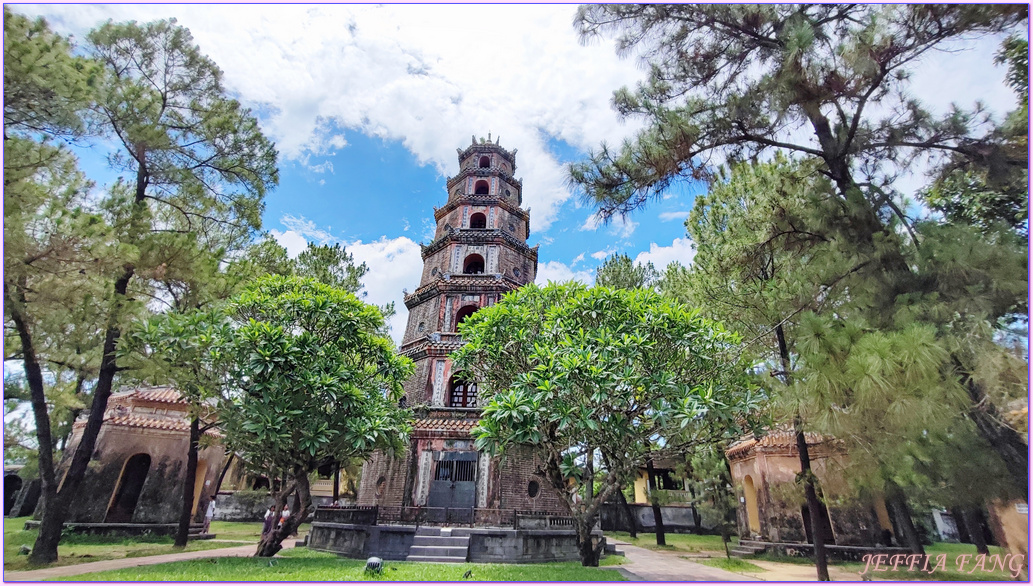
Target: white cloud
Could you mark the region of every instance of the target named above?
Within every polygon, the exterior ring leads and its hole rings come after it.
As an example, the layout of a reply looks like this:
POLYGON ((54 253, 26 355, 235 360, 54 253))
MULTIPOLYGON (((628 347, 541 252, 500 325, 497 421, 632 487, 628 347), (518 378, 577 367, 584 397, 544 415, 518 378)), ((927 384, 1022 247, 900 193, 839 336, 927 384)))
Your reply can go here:
POLYGON ((549 151, 547 141, 553 137, 585 151, 605 141, 615 145, 641 127, 641 121, 619 122, 610 105, 611 92, 644 76, 634 59, 618 59, 610 43, 580 44, 571 24, 574 5, 476 5, 446 6, 412 5, 249 5, 246 10, 234 5, 101 5, 25 6, 25 12, 45 15, 57 30, 84 38, 86 31, 107 19, 144 21, 174 16, 191 31, 200 48, 225 70, 225 85, 246 104, 263 113, 263 126, 285 159, 302 160, 306 154, 324 154, 346 145, 336 128, 359 130, 367 135, 401 142, 423 163, 435 166, 444 175, 456 170, 455 149, 467 145, 471 134, 501 136, 503 147, 519 149, 517 177, 524 177, 524 204, 535 211, 534 230, 544 232, 554 220, 561 204, 571 198, 564 168, 549 151), (471 42, 490 38, 490 52, 471 51, 471 42))
POLYGON ((670 212, 664 212, 659 214, 659 219, 664 222, 679 220, 683 221, 689 216, 690 212, 688 211, 674 211, 670 212))
POLYGON ((598 215, 593 213, 593 214, 587 217, 583 224, 579 227, 579 231, 594 231, 600 226, 601 220, 598 215))
POLYGON ((396 344, 400 345, 408 317, 408 311, 403 302, 403 287, 413 291, 419 283, 423 265, 419 244, 406 237, 400 237, 393 239, 383 237, 378 240, 366 243, 361 241, 343 243, 346 248, 354 257, 356 264, 365 262, 369 270, 362 280, 366 301, 380 305, 394 301, 396 313, 390 320, 391 335, 396 344))
POLYGON ((584 261, 585 257, 585 253, 581 253, 571 261, 571 266, 575 265, 580 262, 584 261))
POLYGON ((610 255, 616 252, 616 248, 612 247, 606 249, 597 251, 591 254, 590 256, 595 259, 601 261, 610 255))
POLYGON ((593 285, 595 276, 594 271, 586 270, 574 271, 568 266, 558 261, 549 261, 544 263, 539 264, 537 273, 535 283, 539 285, 545 285, 550 281, 558 283, 570 281, 572 280, 581 282, 587 285, 593 285))
POLYGON ((289 257, 294 258, 296 257, 307 248, 308 240, 304 235, 292 230, 280 231, 273 229, 268 231, 278 243, 286 249, 289 257))
POLYGON ((310 171, 321 174, 329 172, 327 173, 333 174, 334 170, 332 162, 327 160, 317 165, 306 165, 306 168, 310 171))
MULTIPOLYGON (((612 219, 608 227, 608 233, 623 238, 628 238, 632 235, 639 224, 628 217, 618 217, 612 219)), ((602 219, 596 214, 591 214, 579 228, 579 231, 595 231, 603 224, 602 219)))
POLYGON ((644 264, 651 261, 658 270, 664 270, 670 262, 676 261, 685 266, 689 266, 695 254, 694 246, 688 238, 675 238, 670 246, 659 246, 655 243, 650 243, 650 247, 648 251, 641 252, 634 259, 634 264, 644 264))
POLYGON ((305 218, 286 215, 280 221, 288 229, 284 231, 270 230, 270 234, 288 250, 288 254, 292 259, 305 250, 309 241, 325 244, 341 243, 353 257, 355 264, 367 263, 368 271, 362 279, 363 286, 360 292, 367 302, 381 305, 394 302, 396 312, 389 322, 392 337, 396 344, 400 344, 409 313, 403 302, 403 288, 415 289, 420 280, 423 264, 419 244, 404 236, 392 239, 386 237, 370 242, 357 241, 344 242, 332 236, 328 230, 320 228, 313 222, 305 218))

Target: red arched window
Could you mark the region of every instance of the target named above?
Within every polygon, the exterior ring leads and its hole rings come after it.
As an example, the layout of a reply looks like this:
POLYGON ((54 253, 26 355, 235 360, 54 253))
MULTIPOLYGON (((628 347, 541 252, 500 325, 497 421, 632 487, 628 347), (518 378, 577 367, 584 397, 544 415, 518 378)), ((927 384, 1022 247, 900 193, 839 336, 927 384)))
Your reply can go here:
POLYGON ((489 194, 489 185, 487 181, 484 180, 480 180, 475 183, 475 189, 474 193, 477 195, 485 195, 489 194))
POLYGON ((486 168, 490 167, 490 158, 487 156, 482 156, 479 160, 479 167, 482 168, 486 168))
POLYGON ((478 254, 470 254, 464 261, 464 265, 463 274, 483 274, 485 267, 484 258, 478 254))
POLYGON ((470 228, 475 229, 482 229, 486 228, 486 216, 482 213, 474 213, 470 218, 470 228))
POLYGON ((477 407, 477 383, 465 381, 453 378, 450 385, 449 404, 450 407, 477 407))

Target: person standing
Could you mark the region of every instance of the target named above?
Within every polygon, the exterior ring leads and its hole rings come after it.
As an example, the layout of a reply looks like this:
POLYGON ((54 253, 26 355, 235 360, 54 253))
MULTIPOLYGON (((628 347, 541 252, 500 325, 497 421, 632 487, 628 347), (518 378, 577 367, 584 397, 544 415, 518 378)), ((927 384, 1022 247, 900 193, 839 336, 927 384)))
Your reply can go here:
POLYGON ((207 534, 210 533, 210 525, 212 521, 215 514, 216 501, 216 497, 213 496, 208 505, 205 515, 204 522, 203 533, 207 534))
POLYGON ((271 505, 265 513, 262 534, 263 539, 266 535, 273 530, 277 518, 275 510, 275 505, 271 505))

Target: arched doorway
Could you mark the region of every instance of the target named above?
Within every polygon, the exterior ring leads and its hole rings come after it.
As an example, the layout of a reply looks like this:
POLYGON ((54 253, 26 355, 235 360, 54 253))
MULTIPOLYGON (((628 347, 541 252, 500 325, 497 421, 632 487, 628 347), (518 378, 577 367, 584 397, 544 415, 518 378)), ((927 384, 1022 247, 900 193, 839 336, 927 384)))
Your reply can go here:
POLYGON ((487 181, 482 180, 475 182, 475 189, 474 194, 479 195, 485 195, 489 194, 489 185, 487 181))
POLYGON ((474 213, 470 218, 470 229, 482 229, 486 228, 486 216, 482 213, 474 213))
POLYGON ((482 168, 489 168, 490 166, 490 158, 487 156, 481 156, 479 162, 479 167, 482 168))
POLYGON ((464 265, 463 274, 484 274, 485 265, 484 258, 478 254, 470 254, 464 261, 464 265))
POLYGON ((23 486, 23 482, 21 478, 15 474, 9 474, 4 476, 4 515, 6 516, 10 514, 18 495, 23 486))
POLYGON ((761 530, 757 494, 752 476, 746 475, 743 482, 748 525, 751 532, 759 534, 761 530))
POLYGON ((152 460, 148 454, 136 454, 128 459, 124 466, 106 515, 105 522, 110 523, 126 523, 131 522, 152 460))

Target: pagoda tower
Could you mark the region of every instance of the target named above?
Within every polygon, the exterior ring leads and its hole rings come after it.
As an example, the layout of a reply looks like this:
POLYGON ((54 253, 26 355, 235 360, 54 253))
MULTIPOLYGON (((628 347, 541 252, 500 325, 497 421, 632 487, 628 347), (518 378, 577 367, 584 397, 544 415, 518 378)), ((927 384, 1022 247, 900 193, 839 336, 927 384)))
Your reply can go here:
POLYGON ((534 281, 537 269, 538 248, 528 246, 529 212, 522 208, 522 181, 514 177, 517 153, 503 148, 489 139, 474 139, 466 149, 458 149, 459 174, 446 180, 447 200, 444 206, 433 208, 436 227, 433 242, 421 246, 424 265, 419 287, 403 299, 410 314, 399 353, 415 361, 415 373, 405 384, 404 404, 413 409, 416 419, 407 452, 400 458, 377 452, 364 465, 358 495, 358 505, 379 505, 381 521, 413 521, 418 511, 424 523, 505 524, 505 511, 522 510, 562 511, 559 501, 540 486, 533 459, 515 453, 498 460, 476 451, 470 431, 480 418, 477 383, 456 377, 449 354, 464 344, 456 326, 478 310, 496 303, 502 295, 534 281))

